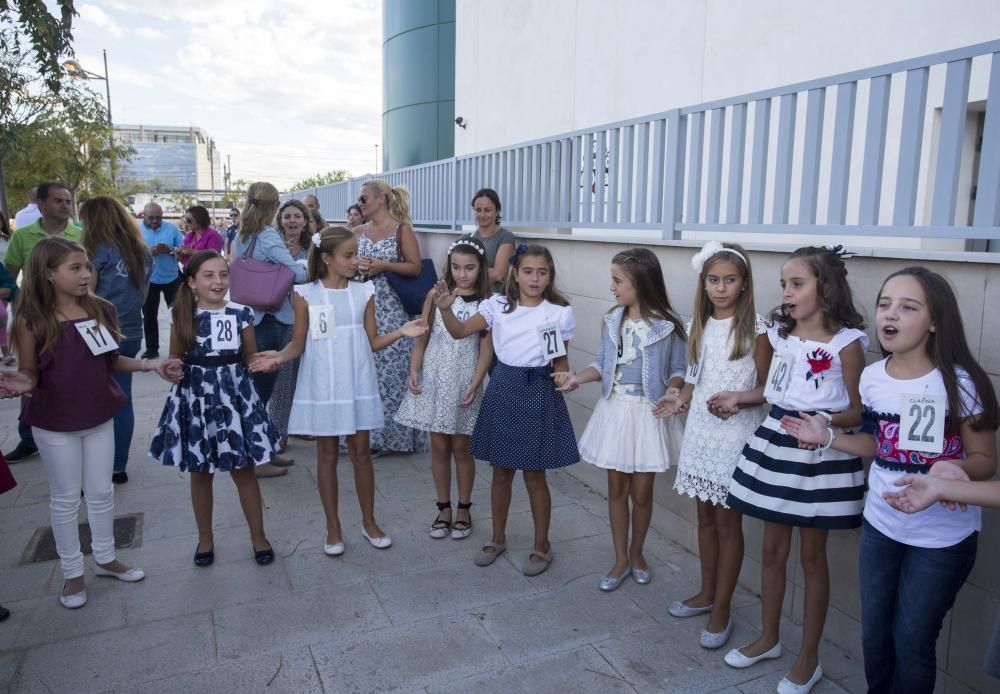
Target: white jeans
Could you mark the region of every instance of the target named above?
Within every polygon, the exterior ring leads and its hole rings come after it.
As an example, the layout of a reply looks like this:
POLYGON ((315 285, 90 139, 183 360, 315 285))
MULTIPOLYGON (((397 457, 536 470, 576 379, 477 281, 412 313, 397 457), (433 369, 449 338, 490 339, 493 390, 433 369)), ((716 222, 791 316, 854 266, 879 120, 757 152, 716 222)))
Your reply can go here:
POLYGON ((64 578, 69 579, 84 575, 84 562, 79 540, 78 515, 81 488, 85 491, 94 558, 98 564, 106 564, 116 560, 113 534, 114 492, 111 480, 114 460, 114 440, 113 419, 96 427, 78 432, 55 432, 36 427, 32 430, 50 485, 51 524, 64 578))

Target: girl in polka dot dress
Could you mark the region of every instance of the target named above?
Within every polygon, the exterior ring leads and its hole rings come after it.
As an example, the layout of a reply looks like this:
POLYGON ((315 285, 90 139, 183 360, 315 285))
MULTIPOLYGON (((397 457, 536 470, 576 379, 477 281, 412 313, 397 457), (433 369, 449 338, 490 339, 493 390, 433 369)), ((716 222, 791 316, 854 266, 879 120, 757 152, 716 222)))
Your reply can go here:
POLYGON ((530 577, 544 572, 553 560, 548 535, 552 505, 544 471, 574 464, 580 459, 563 395, 557 392, 550 374, 567 370, 567 347, 576 325, 572 309, 555 287, 555 269, 551 254, 543 246, 521 244, 510 261, 512 269, 505 286, 505 293, 479 303, 476 314, 460 323, 451 309, 456 294, 440 281, 435 289, 435 303, 452 338, 460 339, 487 329, 491 331, 497 362, 491 374, 471 441, 471 452, 475 458, 489 461, 493 467, 492 498, 493 536, 475 559, 478 566, 490 566, 506 548, 505 532, 515 471, 522 470, 534 521, 534 544, 522 571, 530 577))

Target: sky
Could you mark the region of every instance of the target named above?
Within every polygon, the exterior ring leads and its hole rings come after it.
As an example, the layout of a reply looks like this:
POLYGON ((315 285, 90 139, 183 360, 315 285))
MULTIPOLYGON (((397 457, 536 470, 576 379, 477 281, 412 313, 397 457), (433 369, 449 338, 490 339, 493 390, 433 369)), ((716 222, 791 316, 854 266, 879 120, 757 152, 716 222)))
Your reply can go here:
MULTIPOLYGON (((199 127, 213 138, 224 162, 230 156, 233 179, 270 180, 280 189, 309 176, 336 169, 348 169, 354 176, 375 171, 375 145, 381 145, 382 67, 382 0, 101 0, 97 2, 78 2, 74 33, 75 58, 90 72, 103 74, 102 49, 107 49, 113 122, 117 123, 199 127)), ((103 96, 104 83, 92 80, 91 86, 103 96)))

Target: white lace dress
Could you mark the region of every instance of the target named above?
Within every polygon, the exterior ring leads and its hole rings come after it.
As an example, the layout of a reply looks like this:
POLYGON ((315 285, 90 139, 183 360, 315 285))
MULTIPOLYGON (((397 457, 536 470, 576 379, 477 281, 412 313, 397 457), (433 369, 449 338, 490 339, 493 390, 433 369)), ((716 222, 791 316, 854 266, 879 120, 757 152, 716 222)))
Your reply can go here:
MULTIPOLYGON (((725 420, 719 419, 708 410, 707 401, 712 395, 724 391, 744 391, 753 389, 758 381, 752 350, 741 359, 730 361, 732 342, 730 332, 733 318, 718 320, 709 317, 702 335, 702 365, 700 377, 694 389, 686 424, 674 487, 678 492, 718 505, 725 505, 733 472, 746 442, 765 417, 766 409, 762 406, 741 409, 739 413, 725 420)), ((758 314, 756 328, 757 335, 766 333, 766 323, 758 314)))

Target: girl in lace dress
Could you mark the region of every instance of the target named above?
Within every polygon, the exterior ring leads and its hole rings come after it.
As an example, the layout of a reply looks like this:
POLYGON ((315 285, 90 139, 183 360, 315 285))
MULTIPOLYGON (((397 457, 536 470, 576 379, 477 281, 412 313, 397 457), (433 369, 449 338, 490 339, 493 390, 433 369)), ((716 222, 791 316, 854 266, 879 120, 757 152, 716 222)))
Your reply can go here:
POLYGON ((610 289, 618 304, 605 315, 599 352, 592 364, 579 373, 554 374, 560 390, 571 390, 585 382, 602 381, 602 395, 578 444, 582 460, 607 470, 609 515, 616 560, 609 573, 599 580, 599 588, 605 592, 615 590, 629 574, 638 584, 649 584, 651 575, 643 554, 643 544, 651 521, 654 474, 665 471, 676 458, 682 434, 679 419, 661 419, 654 416, 654 407, 665 394, 678 394, 683 383, 686 339, 684 327, 669 303, 659 259, 648 249, 632 248, 612 257, 610 289), (629 524, 633 539, 629 543, 629 524))
POLYGON ((729 483, 744 444, 763 419, 762 394, 752 392, 767 369, 771 353, 763 319, 755 312, 751 265, 745 251, 738 245, 709 242, 691 261, 699 275, 693 319, 689 325, 688 371, 678 405, 689 410, 674 489, 697 500, 698 534, 702 584, 697 595, 673 602, 668 611, 676 617, 688 617, 710 612, 708 623, 701 633, 700 644, 707 648, 720 648, 732 632, 730 604, 743 561, 742 515, 726 506, 729 483))
MULTIPOLYGON (((438 514, 428 530, 432 539, 440 539, 450 535, 454 539, 464 539, 472 532, 471 495, 475 477, 475 461, 469 449, 482 397, 482 385, 493 356, 492 342, 487 334, 477 334, 456 340, 447 332, 441 313, 436 310, 430 293, 424 304, 423 320, 432 327, 429 334, 416 339, 411 357, 408 390, 395 417, 396 422, 430 434, 432 472, 436 489, 438 514), (451 492, 451 459, 454 455, 458 492, 457 519, 452 523, 451 492)), ((449 249, 443 281, 451 291, 459 292, 451 309, 458 320, 465 321, 476 312, 479 302, 490 297, 490 291, 486 247, 479 241, 468 236, 453 241, 449 249)))

